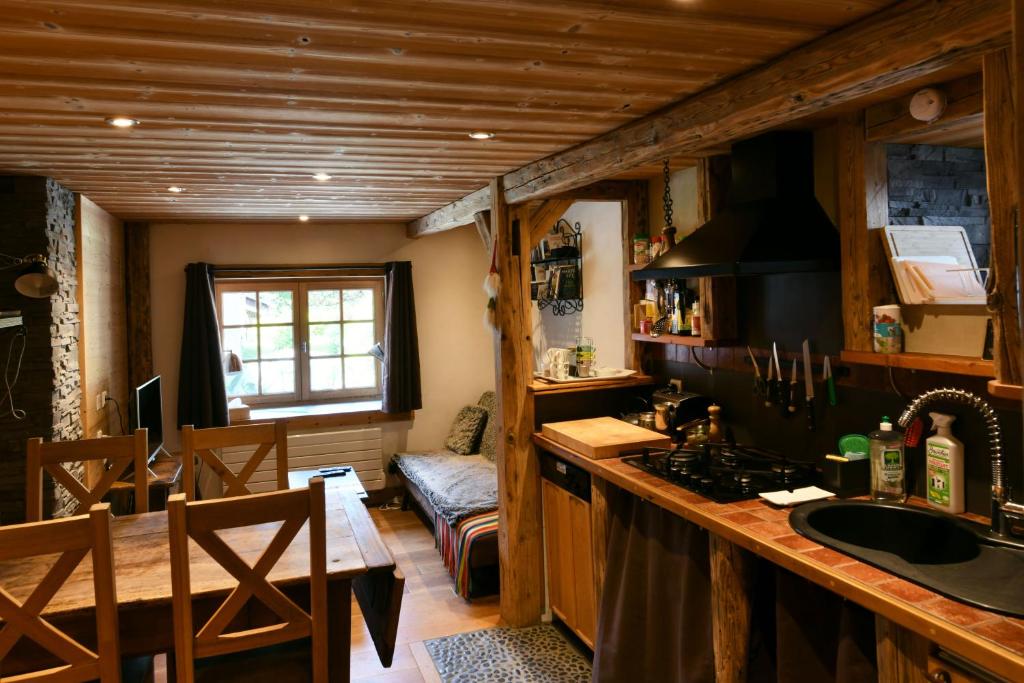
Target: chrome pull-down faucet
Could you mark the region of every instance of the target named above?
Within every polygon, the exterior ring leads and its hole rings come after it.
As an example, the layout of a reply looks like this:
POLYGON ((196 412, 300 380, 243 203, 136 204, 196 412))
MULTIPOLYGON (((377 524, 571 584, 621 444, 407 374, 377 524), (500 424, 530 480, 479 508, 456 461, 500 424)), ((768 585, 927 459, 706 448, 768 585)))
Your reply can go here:
POLYGON ((991 530, 1001 536, 1024 535, 1024 505, 1011 501, 1011 492, 1006 480, 1002 450, 1001 429, 997 414, 984 399, 969 391, 953 388, 941 388, 927 391, 919 395, 908 404, 898 419, 898 425, 905 430, 926 405, 938 400, 955 402, 975 409, 982 417, 986 425, 992 474, 991 495, 991 530))

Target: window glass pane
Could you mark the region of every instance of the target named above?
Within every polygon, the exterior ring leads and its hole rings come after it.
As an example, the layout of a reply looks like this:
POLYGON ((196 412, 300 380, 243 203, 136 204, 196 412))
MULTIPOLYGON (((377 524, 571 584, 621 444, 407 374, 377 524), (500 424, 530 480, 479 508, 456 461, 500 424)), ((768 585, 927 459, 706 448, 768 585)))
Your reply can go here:
POLYGON ((344 333, 344 351, 346 355, 355 354, 366 354, 375 343, 374 336, 374 323, 366 322, 368 323, 346 323, 344 333))
POLYGON ((258 394, 259 388, 259 364, 254 362, 243 363, 243 371, 239 373, 229 373, 226 377, 226 386, 227 394, 232 397, 237 396, 250 396, 258 394))
POLYGON ((223 335, 223 351, 236 353, 242 361, 254 360, 258 360, 257 333, 257 327, 245 327, 243 328, 229 328, 224 330, 223 335))
POLYGON ((292 291, 265 291, 259 293, 259 324, 286 323, 292 322, 293 318, 292 291))
POLYGON ((277 326, 273 327, 260 327, 260 349, 261 359, 294 358, 294 343, 293 328, 289 326, 277 326))
POLYGON ((342 375, 342 363, 340 358, 310 359, 310 390, 315 392, 339 390, 343 388, 342 375))
POLYGON ((293 392, 295 387, 295 365, 293 361, 260 362, 262 385, 262 394, 277 394, 293 392))
POLYGON ((345 379, 345 388, 367 388, 376 386, 376 370, 375 366, 376 360, 369 356, 360 356, 356 357, 348 357, 344 359, 345 379))
POLYGON ((309 326, 310 334, 310 352, 311 356, 336 356, 341 354, 341 326, 338 324, 317 324, 309 326))
POLYGON ((256 292, 222 292, 222 325, 238 325, 253 324, 257 322, 256 311, 256 292))
POLYGON ((339 321, 341 318, 340 303, 340 294, 339 290, 313 290, 308 292, 309 321, 314 322, 324 322, 339 321))
POLYGON ((373 289, 346 289, 343 294, 344 306, 344 320, 372 320, 374 317, 373 289))

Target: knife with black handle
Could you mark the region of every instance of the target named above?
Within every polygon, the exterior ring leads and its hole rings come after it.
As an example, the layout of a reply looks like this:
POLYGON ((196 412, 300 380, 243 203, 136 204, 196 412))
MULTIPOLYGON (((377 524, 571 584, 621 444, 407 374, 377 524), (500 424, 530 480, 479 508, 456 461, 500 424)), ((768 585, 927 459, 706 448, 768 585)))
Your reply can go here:
POLYGON ((809 342, 806 338, 802 345, 805 386, 805 402, 807 417, 807 427, 809 431, 815 431, 814 395, 814 384, 809 346, 809 342))

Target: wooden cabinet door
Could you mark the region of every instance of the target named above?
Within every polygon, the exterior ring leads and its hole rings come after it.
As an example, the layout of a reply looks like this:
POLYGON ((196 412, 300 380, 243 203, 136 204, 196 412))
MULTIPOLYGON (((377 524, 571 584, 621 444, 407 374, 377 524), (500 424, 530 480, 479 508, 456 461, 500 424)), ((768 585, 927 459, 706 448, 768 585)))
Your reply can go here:
POLYGON ((575 496, 568 494, 570 524, 572 532, 572 556, 575 594, 576 622, 573 626, 578 635, 593 649, 596 634, 597 611, 595 590, 591 517, 590 512, 590 504, 575 496))
POLYGON ((546 555, 550 606, 555 615, 573 628, 576 622, 576 606, 572 549, 573 538, 571 524, 569 493, 547 480, 542 480, 542 501, 546 542, 546 555))

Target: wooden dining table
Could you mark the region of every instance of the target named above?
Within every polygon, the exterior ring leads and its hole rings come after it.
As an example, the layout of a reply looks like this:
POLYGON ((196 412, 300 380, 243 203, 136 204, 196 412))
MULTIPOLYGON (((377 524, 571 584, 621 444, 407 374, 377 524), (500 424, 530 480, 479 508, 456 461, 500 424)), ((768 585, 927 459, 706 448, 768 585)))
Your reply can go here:
MULTIPOLYGON (((326 486, 329 671, 330 681, 349 681, 353 587, 382 662, 387 667, 391 662, 404 581, 360 498, 342 487, 326 486)), ((173 650, 172 598, 167 516, 163 511, 113 518, 112 529, 121 652, 124 657, 152 655, 173 650)), ((95 603, 90 556, 86 557, 42 612, 45 619, 90 647, 95 645, 95 603)), ((191 575, 194 613, 197 619, 210 615, 238 582, 190 539, 191 575)), ((270 581, 301 605, 309 601, 309 544, 308 521, 268 575, 270 581)), ((55 557, 40 557, 0 562, 0 585, 20 601, 25 600, 49 569, 55 557)), ((246 561, 252 565, 270 542, 280 522, 221 531, 223 540, 246 561)), ((0 664, 0 676, 33 670, 46 663, 49 655, 24 638, 0 664)), ((251 600, 245 626, 251 626, 270 618, 270 612, 251 600)))

